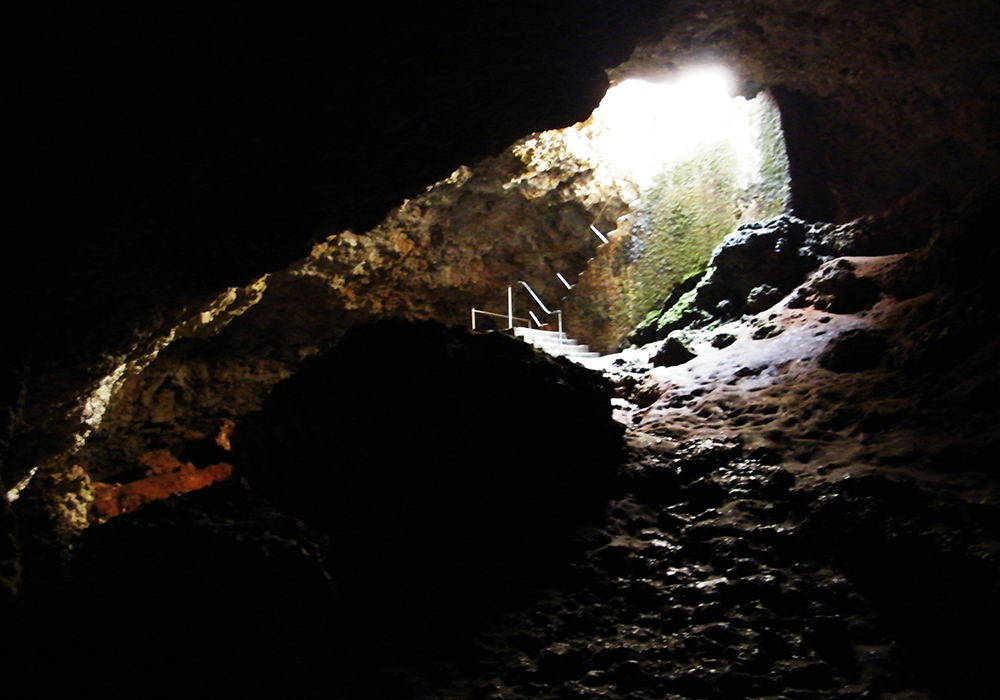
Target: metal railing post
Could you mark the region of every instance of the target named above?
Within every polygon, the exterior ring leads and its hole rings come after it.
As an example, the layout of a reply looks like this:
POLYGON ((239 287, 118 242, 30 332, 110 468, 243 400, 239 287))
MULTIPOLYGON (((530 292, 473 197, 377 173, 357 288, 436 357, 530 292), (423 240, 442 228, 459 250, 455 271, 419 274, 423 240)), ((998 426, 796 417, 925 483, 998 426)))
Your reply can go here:
MULTIPOLYGON (((532 329, 532 322, 540 328, 549 325, 549 320, 544 325, 532 310, 528 310, 528 318, 514 317, 513 294, 513 284, 508 289, 508 307, 506 316, 474 308, 471 309, 471 330, 477 330, 477 314, 498 318, 506 318, 508 325, 508 330, 513 330, 516 322, 524 322, 528 329, 532 329)), ((548 317, 556 313, 557 317, 559 344, 566 344, 563 338, 564 332, 563 311, 559 309, 555 310, 550 310, 526 282, 518 281, 526 290, 548 317)))
POLYGON ((512 286, 508 286, 508 328, 514 328, 513 319, 513 299, 512 286))

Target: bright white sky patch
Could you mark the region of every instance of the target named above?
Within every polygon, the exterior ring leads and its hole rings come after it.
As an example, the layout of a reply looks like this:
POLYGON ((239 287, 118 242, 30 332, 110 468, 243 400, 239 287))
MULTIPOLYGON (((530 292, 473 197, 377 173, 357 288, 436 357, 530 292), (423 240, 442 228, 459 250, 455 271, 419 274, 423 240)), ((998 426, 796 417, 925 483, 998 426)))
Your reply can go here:
POLYGON ((664 168, 690 156, 699 145, 711 142, 729 141, 748 167, 755 167, 757 158, 752 154, 751 129, 746 100, 732 96, 733 79, 724 69, 716 67, 699 67, 683 72, 674 80, 654 83, 637 80, 627 80, 609 89, 599 107, 594 111, 586 137, 590 141, 586 149, 600 153, 600 160, 630 178, 643 190, 650 185, 654 176, 664 168))

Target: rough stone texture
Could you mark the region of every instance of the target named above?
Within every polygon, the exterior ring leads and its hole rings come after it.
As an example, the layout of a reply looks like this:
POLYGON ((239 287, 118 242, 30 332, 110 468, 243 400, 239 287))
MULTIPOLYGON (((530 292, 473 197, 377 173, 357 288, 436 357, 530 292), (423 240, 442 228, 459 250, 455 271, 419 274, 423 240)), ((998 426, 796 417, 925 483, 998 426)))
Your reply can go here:
MULTIPOLYGON (((20 578, 21 568, 19 548, 14 534, 15 530, 15 524, 12 511, 6 496, 6 488, 0 496, 0 611, 4 611, 5 607, 19 590, 21 582, 20 578)), ((4 488, 2 482, 0 482, 0 488, 4 488)))
MULTIPOLYGON (((373 317, 394 315, 417 319, 433 318, 450 324, 469 322, 470 309, 476 307, 499 313, 506 313, 506 288, 521 279, 529 283, 551 309, 564 291, 556 276, 557 271, 573 279, 585 269, 598 244, 588 227, 594 222, 606 228, 626 209, 619 188, 602 184, 593 174, 596 164, 574 157, 556 144, 543 151, 534 138, 520 142, 500 156, 457 171, 454 176, 407 202, 371 231, 359 237, 349 233, 334 236, 317 246, 306 260, 291 269, 293 275, 320 277, 331 289, 333 300, 349 310, 360 310, 373 317)), ((525 318, 529 309, 551 322, 520 288, 514 313, 525 318)))
POLYGON ((850 259, 855 271, 885 293, 874 308, 834 314, 786 303, 708 331, 688 333, 699 356, 680 366, 651 368, 641 358, 652 356, 655 346, 607 359, 607 370, 619 389, 616 415, 629 426, 629 458, 621 473, 624 495, 612 503, 604 525, 588 534, 589 550, 574 559, 579 578, 546 596, 483 640, 482 670, 455 673, 433 693, 413 692, 419 698, 499 697, 840 698, 852 697, 991 698, 998 684, 996 626, 1000 620, 1000 531, 996 526, 1000 498, 994 456, 999 440, 996 402, 986 398, 997 377, 996 293, 946 273, 995 255, 996 244, 974 247, 988 193, 956 215, 944 214, 929 246, 908 254, 850 259), (823 368, 823 351, 877 334, 886 353, 876 362, 836 372, 823 368), (964 327, 974 317, 984 324, 946 342, 931 329, 964 327), (920 296, 894 296, 892 289, 908 289, 920 287, 920 296), (723 333, 733 338, 721 347, 713 340, 723 333), (921 347, 941 362, 923 362, 921 347), (783 332, 757 336, 768 325, 783 332))
MULTIPOLYGON (((402 205, 371 231, 360 235, 344 231, 317 244, 309 255, 285 269, 263 278, 237 295, 250 301, 222 323, 203 324, 163 349, 147 367, 124 378, 108 402, 101 424, 80 452, 95 478, 106 478, 130 467, 150 449, 183 449, 185 432, 211 432, 223 420, 232 420, 258 409, 273 385, 291 375, 306 358, 332 347, 348 328, 369 319, 390 316, 468 324, 471 308, 506 313, 506 287, 523 279, 551 305, 563 292, 555 272, 573 277, 585 268, 598 244, 588 229, 593 220, 605 229, 624 208, 618 187, 598 181, 593 172, 595 165, 568 152, 558 132, 522 140, 499 156, 462 169, 402 205)), ((526 318, 530 309, 545 317, 520 287, 515 297, 515 317, 526 318)), ((496 328, 493 318, 478 316, 478 327, 496 328)))
POLYGON ((738 315, 746 307, 751 293, 764 283, 785 294, 803 280, 806 273, 819 263, 810 250, 804 248, 808 227, 803 221, 787 216, 765 222, 746 225, 728 236, 713 254, 705 277, 695 289, 695 301, 700 309, 712 312, 719 311, 726 316, 738 315))
POLYGON ((925 2, 829 3, 805 10, 785 0, 731 3, 711 1, 617 3, 596 0, 585 5, 557 2, 525 12, 518 2, 482 9, 438 7, 331 19, 322 8, 307 15, 247 10, 235 24, 222 12, 191 15, 179 7, 150 22, 140 9, 91 13, 25 11, 14 22, 19 144, 12 167, 20 174, 10 195, 20 246, 4 297, 18 301, 5 307, 0 398, 13 406, 24 380, 30 384, 22 434, 4 463, 8 482, 16 484, 28 469, 74 447, 81 432, 76 414, 119 368, 149 355, 179 325, 211 305, 220 288, 239 286, 287 264, 330 231, 365 230, 408 195, 532 132, 586 118, 607 84, 600 70, 620 63, 636 41, 642 45, 614 79, 677 66, 708 54, 730 63, 750 95, 769 87, 784 108, 797 192, 812 188, 832 201, 829 212, 799 208, 811 220, 874 213, 914 187, 936 182, 958 195, 997 170, 998 57, 995 3, 969 0, 945 7, 925 2), (350 47, 354 36, 373 37, 369 61, 350 47), (176 46, 184 46, 183 60, 166 60, 176 46))
POLYGON ((29 469, 75 446, 86 400, 121 365, 145 357, 178 326, 209 307, 222 288, 240 288, 305 256, 313 245, 335 232, 368 230, 394 208, 459 168, 496 155, 525 135, 586 119, 609 85, 603 69, 625 59, 645 21, 643 13, 601 0, 586 8, 561 2, 540 7, 502 2, 476 8, 460 3, 343 13, 327 8, 243 8, 236 17, 222 8, 208 12, 181 7, 51 11, 25 6, 11 18, 13 132, 20 134, 10 162, 16 185, 7 194, 17 252, 5 258, 3 335, 0 350, 0 402, 13 406, 20 388, 19 377, 28 377, 27 430, 4 463, 6 481, 16 484, 29 469))
POLYGON ((76 453, 76 458, 85 462, 93 478, 107 481, 133 469, 149 450, 168 449, 179 455, 202 436, 215 434, 223 424, 259 408, 269 389, 292 374, 295 365, 283 358, 238 355, 226 356, 219 353, 217 344, 210 342, 179 342, 168 347, 148 368, 125 381, 110 403, 101 425, 89 438, 86 445, 76 453))
MULTIPOLYGON (((524 320, 530 310, 555 325, 516 283, 524 279, 553 308, 565 292, 555 273, 582 280, 570 296, 564 319, 573 336, 599 350, 610 350, 659 297, 669 293, 679 276, 701 267, 720 237, 740 219, 754 219, 786 205, 787 177, 775 107, 764 96, 735 108, 736 119, 746 118, 760 160, 750 173, 732 143, 712 144, 700 155, 664 172, 639 203, 626 206, 635 186, 587 142, 591 122, 524 138, 498 156, 461 169, 400 206, 375 228, 361 235, 346 231, 318 243, 308 256, 232 295, 247 300, 221 322, 203 323, 162 350, 148 367, 124 377, 110 398, 100 426, 80 453, 96 479, 111 477, 152 448, 181 449, 184 432, 209 430, 220 421, 235 419, 257 408, 275 383, 292 374, 305 358, 332 346, 346 329, 367 319, 390 316, 468 324, 470 309, 505 312, 507 285, 516 286, 514 315, 524 320), (643 233, 632 236, 619 231, 594 261, 598 243, 588 228, 593 223, 606 230, 624 210, 638 215, 643 233), (633 257, 606 270, 608 255, 633 257), (592 284, 605 273, 613 275, 612 287, 592 284), (610 314, 615 323, 601 332, 610 314)), ((478 327, 493 328, 500 322, 479 314, 478 327)))
POLYGON ((90 507, 95 497, 92 481, 86 469, 78 464, 67 465, 58 462, 47 465, 41 469, 19 496, 17 508, 24 516, 19 524, 39 539, 43 546, 51 548, 54 553, 70 544, 89 526, 90 507))
MULTIPOLYGON (((789 305, 795 308, 810 306, 835 313, 852 313, 869 308, 876 303, 881 293, 877 284, 856 272, 849 255, 890 255, 914 250, 930 240, 940 211, 949 207, 947 200, 936 190, 924 190, 914 193, 879 216, 870 216, 839 226, 828 224, 810 224, 788 215, 744 225, 726 237, 712 254, 706 273, 691 289, 680 296, 673 295, 659 313, 651 313, 631 335, 632 343, 645 343, 684 328, 704 326, 710 323, 764 310, 795 290, 789 305), (817 266, 820 272, 811 276, 808 284, 798 287, 817 266)), ((914 276, 896 285, 914 284, 920 276, 914 276)), ((884 271, 869 270, 871 275, 884 271)))
POLYGON ((232 474, 232 465, 225 463, 211 465, 202 469, 196 469, 191 463, 183 464, 173 458, 176 466, 172 465, 168 472, 154 475, 122 485, 94 482, 93 486, 95 494, 91 509, 91 519, 101 521, 137 510, 148 503, 175 495, 201 489, 219 481, 230 478, 232 474))
MULTIPOLYGON (((150 408, 146 382, 156 388, 163 379, 162 373, 155 371, 148 377, 143 373, 165 348, 186 344, 182 341, 212 336, 256 303, 264 288, 264 280, 259 279, 242 288, 230 288, 193 307, 181 307, 168 317, 156 316, 142 332, 136 332, 131 349, 125 354, 105 354, 98 363, 82 371, 71 362, 52 370, 44 377, 37 377, 27 365, 18 372, 16 396, 8 408, 7 434, 4 440, 4 470, 14 491, 32 469, 56 463, 73 464, 71 457, 120 402, 121 395, 129 398, 129 410, 145 415, 163 407, 159 396, 151 398, 161 406, 150 408)), ((140 449, 132 455, 136 458, 147 449, 140 449)))
POLYGON ((90 428, 81 424, 91 398, 143 364, 178 327, 211 306, 221 287, 240 285, 287 264, 330 231, 367 228, 393 206, 462 165, 493 154, 524 134, 585 118, 606 85, 600 69, 616 65, 638 40, 634 59, 614 72, 614 80, 712 55, 731 62, 749 94, 770 86, 785 109, 796 182, 813 184, 838 202, 838 220, 876 211, 914 187, 937 181, 957 195, 998 169, 995 129, 998 98, 995 5, 974 0, 943 8, 932 2, 829 3, 806 11, 782 0, 731 4, 712 1, 611 3, 598 0, 585 6, 548 3, 544 11, 509 2, 482 12, 434 6, 385 16, 330 17, 247 11, 236 24, 221 13, 190 17, 179 7, 152 23, 139 11, 76 14, 27 11, 16 20, 19 108, 15 225, 22 243, 5 298, 19 300, 5 308, 2 397, 12 407, 26 381, 29 387, 19 435, 3 464, 7 481, 16 484, 29 469, 75 447, 90 428), (375 37, 369 62, 347 46, 361 35, 375 37), (175 46, 186 46, 182 63, 165 59, 175 46))
POLYGON ((822 267, 811 279, 808 285, 801 287, 797 290, 794 298, 789 301, 790 306, 797 307, 811 306, 834 313, 855 313, 872 307, 879 300, 880 292, 877 284, 871 280, 855 275, 855 266, 846 258, 838 258, 822 267))

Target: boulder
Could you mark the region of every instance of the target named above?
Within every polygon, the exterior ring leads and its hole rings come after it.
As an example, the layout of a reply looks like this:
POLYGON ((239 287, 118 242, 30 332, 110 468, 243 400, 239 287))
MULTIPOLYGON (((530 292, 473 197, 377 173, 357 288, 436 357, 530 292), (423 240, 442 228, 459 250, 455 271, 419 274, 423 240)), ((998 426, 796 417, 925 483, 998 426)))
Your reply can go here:
POLYGON ((863 329, 853 329, 843 333, 831 341, 819 360, 820 366, 828 370, 840 373, 857 372, 875 368, 884 363, 887 347, 887 341, 883 335, 863 329))
POLYGON ((360 326, 350 331, 334 349, 276 388, 261 411, 238 426, 233 441, 237 464, 252 484, 284 511, 304 519, 332 536, 335 577, 348 605, 356 608, 359 624, 373 630, 380 622, 427 637, 481 614, 540 580, 577 526, 600 513, 619 458, 622 430, 611 419, 611 385, 600 375, 563 360, 557 361, 506 335, 474 333, 433 322, 395 321, 360 326))
POLYGON ((668 367, 683 364, 697 357, 677 338, 670 335, 662 344, 660 348, 651 359, 653 365, 660 367, 668 367))

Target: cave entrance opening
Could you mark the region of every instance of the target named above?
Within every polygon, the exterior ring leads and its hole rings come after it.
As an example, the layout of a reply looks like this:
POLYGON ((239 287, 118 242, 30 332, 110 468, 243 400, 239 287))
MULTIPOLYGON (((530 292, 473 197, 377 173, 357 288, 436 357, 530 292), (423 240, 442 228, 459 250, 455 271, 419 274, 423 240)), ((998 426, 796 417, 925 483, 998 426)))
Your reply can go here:
MULTIPOLYGON (((587 208, 587 219, 578 223, 578 237, 591 241, 591 254, 575 267, 550 265, 545 280, 530 279, 533 285, 565 311, 566 333, 601 353, 612 352, 628 343, 630 334, 646 320, 661 311, 665 303, 686 280, 705 270, 713 249, 737 226, 787 212, 790 188, 787 159, 777 106, 766 92, 749 99, 734 94, 736 81, 724 66, 703 64, 680 70, 658 79, 626 79, 611 87, 589 119, 571 127, 532 135, 511 148, 537 182, 557 171, 566 183, 565 173, 573 173, 572 195, 587 208)), ((515 183, 527 192, 532 183, 527 175, 515 183)))
MULTIPOLYGON (((746 99, 733 96, 734 81, 730 73, 722 66, 712 65, 687 69, 670 78, 658 80, 628 79, 611 87, 587 123, 588 128, 576 132, 590 142, 580 152, 590 151, 596 154, 596 162, 617 172, 618 177, 627 180, 640 196, 651 187, 656 176, 665 169, 692 155, 707 143, 727 140, 733 144, 738 156, 746 160, 753 159, 749 126, 743 114, 746 99)), ((571 151, 577 145, 570 140, 571 151)))
MULTIPOLYGON (((299 262, 220 297, 193 322, 176 330, 183 343, 165 344, 156 357, 121 365, 96 388, 87 426, 92 432, 77 457, 95 465, 90 478, 109 482, 165 448, 181 461, 192 435, 215 436, 221 419, 234 420, 258 408, 279 381, 296 373, 305 361, 336 346, 350 327, 389 316, 467 325, 470 307, 508 314, 507 289, 526 282, 548 309, 563 311, 562 347, 571 343, 607 354, 622 346, 649 312, 660 313, 676 284, 704 269, 716 244, 740 223, 762 219, 785 203, 787 169, 774 154, 784 154, 777 109, 766 95, 750 100, 731 96, 720 73, 701 69, 659 82, 624 81, 611 90, 592 118, 565 129, 530 134, 495 156, 464 167, 403 203, 371 231, 334 231, 299 262)), ((546 320, 527 291, 515 298, 514 316, 546 320)))

